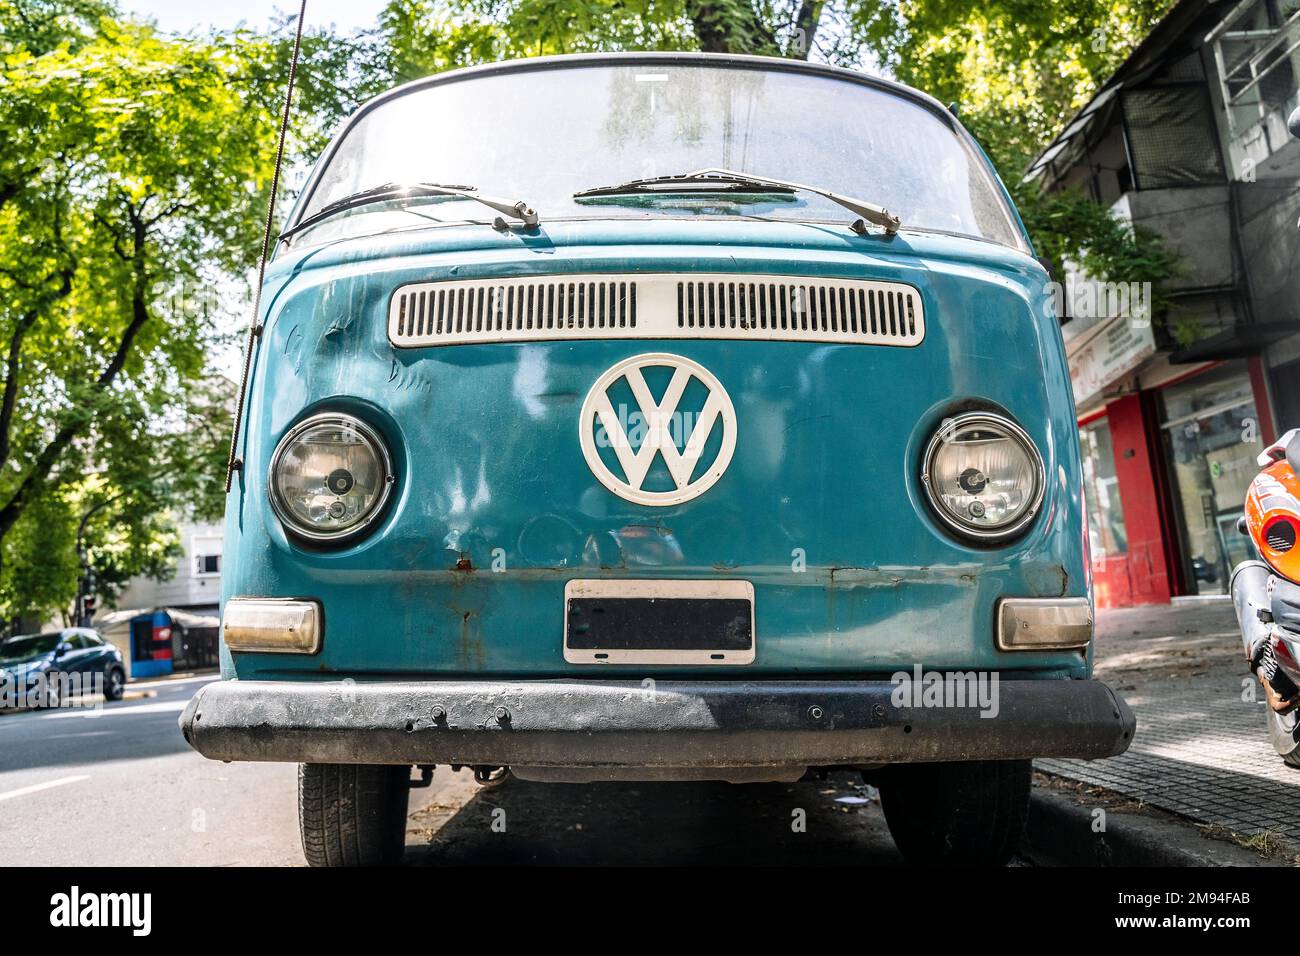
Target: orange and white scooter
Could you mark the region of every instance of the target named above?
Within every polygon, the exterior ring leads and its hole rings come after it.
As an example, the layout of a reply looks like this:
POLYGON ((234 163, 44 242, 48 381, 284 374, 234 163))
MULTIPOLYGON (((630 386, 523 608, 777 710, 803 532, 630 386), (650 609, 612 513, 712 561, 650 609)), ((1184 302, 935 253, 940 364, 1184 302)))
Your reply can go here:
POLYGON ((1232 571, 1231 592, 1241 630, 1246 658, 1263 686, 1267 702, 1268 725, 1273 746, 1289 766, 1300 768, 1300 549, 1297 545, 1300 527, 1300 429, 1293 429, 1263 451, 1258 460, 1263 470, 1250 484, 1239 529, 1250 536, 1260 560, 1245 561, 1232 571))

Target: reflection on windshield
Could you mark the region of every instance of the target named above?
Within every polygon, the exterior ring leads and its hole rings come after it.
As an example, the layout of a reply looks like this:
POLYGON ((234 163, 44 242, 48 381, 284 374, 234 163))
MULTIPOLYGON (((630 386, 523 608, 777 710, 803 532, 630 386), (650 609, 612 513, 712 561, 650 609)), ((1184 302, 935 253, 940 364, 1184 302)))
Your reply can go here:
POLYGON ((47 634, 19 636, 0 642, 0 662, 11 662, 24 661, 53 651, 56 647, 60 638, 60 634, 56 632, 47 634))
MULTIPOLYGON (((818 185, 841 193, 865 197, 899 214, 907 227, 958 233, 1021 246, 1019 235, 986 165, 940 117, 913 101, 854 81, 798 72, 699 65, 576 65, 478 76, 423 88, 381 103, 361 118, 341 142, 302 208, 303 217, 342 197, 387 182, 489 182, 495 195, 524 195, 550 218, 683 216, 682 199, 644 203, 575 201, 572 193, 595 186, 713 166, 818 185)), ((766 197, 699 200, 713 213, 793 220, 843 220, 843 209, 820 197, 802 194, 789 203, 766 197)), ((452 200, 437 205, 438 219, 479 221, 484 217, 475 204, 452 200)), ((389 208, 389 220, 402 215, 389 208)))

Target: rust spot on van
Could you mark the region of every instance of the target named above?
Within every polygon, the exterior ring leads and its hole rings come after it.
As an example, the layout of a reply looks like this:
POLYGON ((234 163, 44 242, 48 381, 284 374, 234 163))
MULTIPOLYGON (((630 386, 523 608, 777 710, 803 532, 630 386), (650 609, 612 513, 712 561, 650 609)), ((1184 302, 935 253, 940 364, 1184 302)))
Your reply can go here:
POLYGON ((482 669, 485 664, 485 653, 480 632, 477 624, 473 619, 473 612, 467 611, 461 615, 460 639, 458 649, 458 662, 461 669, 482 669))
POLYGON ((471 572, 474 570, 471 560, 467 554, 462 554, 455 563, 453 570, 464 572, 471 572))

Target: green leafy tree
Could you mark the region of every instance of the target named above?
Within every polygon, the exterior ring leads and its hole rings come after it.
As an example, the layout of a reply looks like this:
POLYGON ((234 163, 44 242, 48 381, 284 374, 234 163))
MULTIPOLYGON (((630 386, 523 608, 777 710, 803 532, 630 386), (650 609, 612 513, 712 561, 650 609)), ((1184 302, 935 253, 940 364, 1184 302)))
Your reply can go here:
POLYGON ((211 515, 221 479, 210 447, 220 445, 227 426, 213 427, 215 404, 206 356, 233 319, 209 293, 224 278, 242 275, 253 264, 276 124, 273 95, 256 82, 256 66, 276 56, 267 46, 163 37, 151 27, 119 18, 108 4, 17 1, 0 12, 0 133, 0 460, 0 615, 10 619, 68 607, 76 591, 78 537, 96 564, 103 595, 111 597, 133 573, 164 574, 177 546, 169 513, 190 509, 211 515))
POLYGON ((810 0, 752 3, 747 0, 450 0, 391 0, 381 17, 380 47, 391 79, 402 81, 452 68, 515 57, 587 52, 653 50, 698 50, 807 58, 814 52, 827 60, 848 61, 852 54, 835 39, 844 31, 822 32, 824 24, 845 21, 844 8, 810 0))
MULTIPOLYGON (((291 118, 286 145, 286 163, 291 171, 306 172, 302 167, 321 153, 337 126, 363 102, 391 87, 396 80, 394 48, 378 27, 345 36, 312 22, 312 7, 309 3, 295 79, 291 118)), ((224 52, 233 65, 231 81, 241 97, 257 104, 257 108, 280 119, 292 56, 297 12, 275 21, 268 35, 243 27, 199 40, 224 52)), ((266 155, 268 169, 273 157, 266 155)))
POLYGON ((990 155, 1005 172, 1018 174, 1136 47, 1174 0, 1077 0, 1068 4, 1015 0, 896 0, 896 2, 852 4, 850 22, 855 35, 894 76, 947 102, 959 102, 963 121, 980 137, 990 155))
POLYGON ((947 102, 958 102, 963 121, 983 144, 1017 202, 1038 248, 1059 263, 1068 259, 1109 280, 1153 282, 1157 309, 1164 303, 1160 284, 1178 273, 1178 261, 1152 231, 1131 228, 1077 193, 1046 197, 1022 178, 1026 166, 1132 51, 1174 0, 1083 0, 1069 4, 1042 3, 1037 0, 903 0, 769 3, 734 0, 392 0, 384 11, 382 34, 389 74, 395 81, 508 57, 605 50, 676 49, 807 57, 848 65, 867 62, 947 102))
POLYGON ((1068 4, 1039 3, 1032 0, 899 0, 893 3, 853 5, 850 17, 851 31, 894 76, 947 102, 959 103, 961 118, 985 147, 1014 197, 1038 250, 1059 264, 1069 260, 1083 267, 1090 275, 1114 282, 1151 282, 1154 312, 1159 316, 1167 301, 1163 284, 1180 273, 1180 262, 1155 232, 1123 222, 1076 191, 1043 196, 1037 183, 1022 179, 1028 165, 1130 54, 1174 0, 1081 0, 1068 4))

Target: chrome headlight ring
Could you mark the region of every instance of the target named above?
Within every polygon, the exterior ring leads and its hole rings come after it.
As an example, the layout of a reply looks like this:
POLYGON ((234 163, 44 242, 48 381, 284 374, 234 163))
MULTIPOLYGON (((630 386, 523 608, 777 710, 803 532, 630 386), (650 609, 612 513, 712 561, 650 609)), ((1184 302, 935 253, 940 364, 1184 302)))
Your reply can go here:
POLYGON ((366 532, 383 516, 396 479, 387 445, 378 431, 356 416, 340 412, 325 412, 309 416, 293 426, 278 443, 272 455, 268 471, 268 496, 273 510, 283 527, 293 536, 314 543, 325 544, 346 542, 366 532), (331 441, 339 449, 335 456, 325 452, 318 468, 305 468, 299 460, 299 488, 286 488, 287 466, 290 455, 315 442, 320 447, 331 441), (343 467, 343 462, 351 457, 347 452, 361 452, 363 469, 343 467), (373 472, 362 482, 354 472, 367 469, 373 472))
POLYGON ((1009 417, 991 412, 968 412, 944 420, 927 445, 922 461, 921 481, 932 511, 947 528, 976 543, 991 544, 1011 539, 1025 530, 1040 510, 1046 486, 1045 470, 1041 454, 1027 433, 1009 417), (1004 467, 1019 471, 1028 484, 1026 489, 1013 482, 1012 489, 1018 492, 1018 504, 1007 508, 1003 496, 985 500, 983 492, 996 482, 987 465, 979 467, 979 458, 989 459, 989 455, 969 454, 966 450, 982 445, 990 446, 995 442, 1009 443, 1002 451, 1013 448, 1023 456, 1023 462, 1004 461, 1004 467), (954 480, 952 474, 953 462, 940 462, 940 456, 953 453, 954 447, 962 452, 956 457, 971 464, 954 480), (1008 512, 1004 519, 993 518, 989 512, 994 504, 1008 512), (962 507, 955 506, 953 501, 962 502, 962 507))

